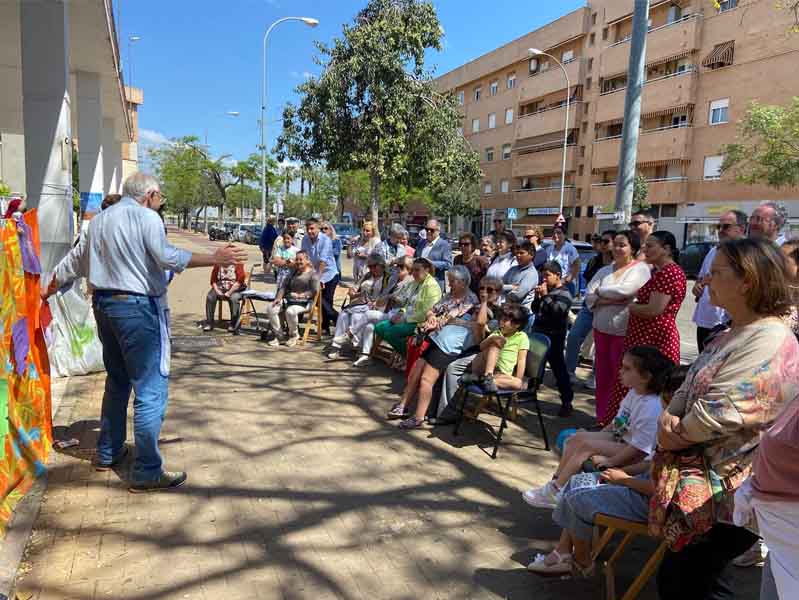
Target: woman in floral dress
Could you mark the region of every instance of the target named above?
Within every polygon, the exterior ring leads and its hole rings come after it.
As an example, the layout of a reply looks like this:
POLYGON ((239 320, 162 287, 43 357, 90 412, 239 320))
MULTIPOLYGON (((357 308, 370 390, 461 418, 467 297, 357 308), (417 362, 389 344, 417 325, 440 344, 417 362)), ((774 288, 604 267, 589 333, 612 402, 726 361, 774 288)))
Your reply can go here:
MULTIPOLYGON (((679 253, 674 235, 666 231, 656 231, 649 236, 644 247, 647 263, 652 266, 652 275, 648 282, 640 288, 629 309, 630 315, 624 346, 624 352, 635 346, 653 346, 676 364, 680 365, 680 337, 676 322, 676 318, 686 293, 686 275, 675 261, 679 253)), ((617 372, 612 396, 606 412, 598 424, 604 427, 614 418, 621 402, 628 391, 622 384, 617 372)))

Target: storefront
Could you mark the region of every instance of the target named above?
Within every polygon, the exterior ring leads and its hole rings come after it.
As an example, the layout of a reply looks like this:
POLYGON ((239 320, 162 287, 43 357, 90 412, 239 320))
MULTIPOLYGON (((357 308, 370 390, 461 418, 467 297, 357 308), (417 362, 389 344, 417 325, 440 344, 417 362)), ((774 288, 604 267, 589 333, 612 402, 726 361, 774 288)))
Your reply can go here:
MULTIPOLYGON (((708 241, 718 241, 716 226, 721 215, 731 210, 741 210, 749 216, 762 201, 747 201, 745 202, 733 202, 713 204, 709 203, 693 203, 679 206, 677 221, 683 227, 684 244, 708 241)), ((787 238, 799 236, 799 199, 783 202, 788 211, 788 222, 784 231, 787 238)))

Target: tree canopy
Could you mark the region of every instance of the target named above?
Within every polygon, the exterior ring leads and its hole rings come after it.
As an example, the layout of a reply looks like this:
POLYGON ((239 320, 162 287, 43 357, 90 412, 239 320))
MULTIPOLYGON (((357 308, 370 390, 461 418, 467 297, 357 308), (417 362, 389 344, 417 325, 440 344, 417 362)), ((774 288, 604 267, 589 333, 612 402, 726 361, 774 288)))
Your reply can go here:
POLYGON ((790 105, 786 107, 781 106, 763 105, 756 102, 751 103, 745 116, 739 124, 736 142, 723 146, 722 153, 726 156, 722 165, 722 173, 732 173, 738 181, 749 184, 764 183, 775 188, 799 186, 799 97, 794 97, 790 105))
POLYGON ((364 170, 369 175, 369 196, 373 222, 377 220, 380 203, 380 186, 385 182, 400 182, 407 188, 427 188, 434 197, 445 193, 457 182, 466 187, 480 178, 479 158, 457 131, 461 118, 455 99, 437 94, 424 64, 425 51, 440 48, 443 33, 432 3, 418 0, 372 0, 356 17, 354 23, 343 27, 343 35, 330 45, 316 43, 320 55, 316 60, 323 70, 320 78, 312 78, 298 87, 301 100, 298 106, 285 106, 283 130, 278 140, 277 153, 307 165, 324 164, 329 170, 344 172, 364 170))

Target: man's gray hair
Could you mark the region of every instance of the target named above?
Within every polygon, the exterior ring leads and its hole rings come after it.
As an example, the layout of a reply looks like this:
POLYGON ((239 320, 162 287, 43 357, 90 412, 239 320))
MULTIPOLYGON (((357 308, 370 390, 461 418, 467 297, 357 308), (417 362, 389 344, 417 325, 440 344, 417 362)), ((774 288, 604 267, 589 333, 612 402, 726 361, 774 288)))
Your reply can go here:
POLYGON ((787 213, 787 209, 782 202, 766 201, 761 203, 760 203, 758 207, 767 207, 772 209, 775 213, 774 220, 780 230, 783 228, 787 220, 788 215, 787 213))
POLYGON ((389 236, 403 237, 407 235, 407 231, 400 223, 395 223, 391 225, 389 232, 389 236))
POLYGON ((469 270, 463 265, 454 265, 448 272, 453 278, 462 282, 464 286, 468 288, 471 282, 471 276, 469 270))
POLYGON ((153 176, 142 172, 136 172, 128 177, 123 184, 123 196, 130 197, 140 202, 148 192, 161 190, 157 179, 153 176))
POLYGON ((736 220, 736 223, 740 228, 745 229, 747 225, 748 221, 748 215, 744 212, 737 209, 729 210, 729 214, 733 214, 736 220))

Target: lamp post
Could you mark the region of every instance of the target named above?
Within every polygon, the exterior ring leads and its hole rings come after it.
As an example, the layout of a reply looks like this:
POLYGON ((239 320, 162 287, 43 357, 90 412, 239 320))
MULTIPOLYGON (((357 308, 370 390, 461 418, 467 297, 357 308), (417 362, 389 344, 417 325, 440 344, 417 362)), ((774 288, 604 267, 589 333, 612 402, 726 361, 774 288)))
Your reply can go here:
POLYGON ((132 55, 132 44, 133 44, 141 40, 141 37, 133 35, 128 37, 128 69, 129 73, 128 82, 128 86, 132 88, 133 87, 132 72, 132 66, 133 62, 132 55))
POLYGON ((562 163, 561 187, 560 196, 559 216, 563 213, 565 190, 566 164, 567 156, 568 131, 570 98, 570 83, 568 75, 564 66, 557 58, 550 54, 535 48, 529 48, 528 53, 532 56, 546 56, 552 59, 560 66, 566 81, 566 103, 562 163))
POLYGON ((307 17, 284 17, 272 23, 267 29, 263 38, 263 60, 261 110, 261 164, 262 168, 261 181, 261 226, 265 228, 266 218, 266 122, 265 116, 267 96, 267 69, 266 54, 268 38, 272 30, 279 24, 286 21, 300 21, 310 27, 316 27, 319 23, 318 19, 307 17))

